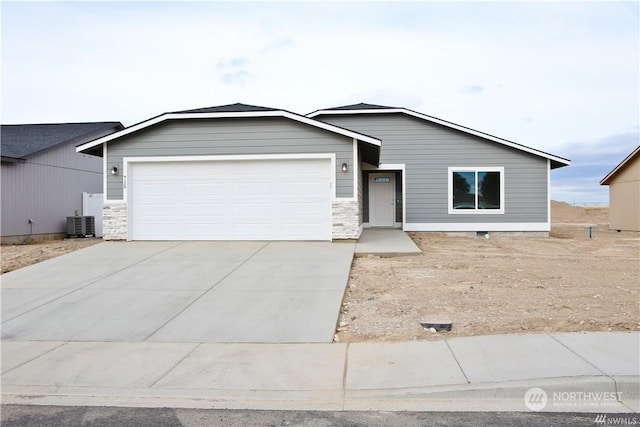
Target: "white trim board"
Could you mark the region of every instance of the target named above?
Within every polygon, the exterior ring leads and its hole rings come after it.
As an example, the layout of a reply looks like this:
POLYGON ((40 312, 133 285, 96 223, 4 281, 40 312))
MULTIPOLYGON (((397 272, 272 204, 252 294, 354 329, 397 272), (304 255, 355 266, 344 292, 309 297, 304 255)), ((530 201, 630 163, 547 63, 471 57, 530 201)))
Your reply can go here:
POLYGON ((102 178, 103 188, 103 202, 106 203, 109 201, 107 198, 108 176, 109 172, 107 169, 107 144, 104 144, 103 147, 103 162, 102 160, 103 166, 103 174, 102 178))
MULTIPOLYGON (((472 215, 501 215, 505 213, 505 167, 448 167, 448 214, 461 215, 461 214, 472 215), (499 172, 500 176, 500 209, 453 209, 453 172, 475 172, 477 177, 477 172, 499 172)), ((476 187, 474 191, 476 206, 478 201, 478 183, 476 179, 476 187)))
POLYGON ((353 178, 352 177, 353 187, 353 199, 357 202, 359 197, 358 190, 360 175, 360 170, 359 166, 360 162, 358 154, 358 140, 355 138, 353 138, 353 149, 352 160, 351 171, 353 178))
POLYGON ((488 134, 450 122, 407 109, 403 108, 381 108, 377 109, 345 110, 320 110, 307 114, 307 117, 314 118, 320 115, 339 115, 401 113, 434 123, 469 134, 476 136, 507 146, 545 158, 552 160, 566 166, 571 164, 570 160, 547 153, 519 144, 488 134))
POLYGON ((551 188, 551 165, 550 160, 547 160, 547 172, 546 170, 547 176, 547 220, 550 224, 551 220, 551 194, 550 196, 551 188))
POLYGON ((143 129, 168 120, 201 119, 234 118, 276 117, 287 118, 302 123, 365 142, 373 145, 379 147, 381 146, 381 140, 346 129, 286 111, 280 110, 274 111, 227 112, 209 113, 166 113, 139 123, 76 147, 76 152, 80 152, 143 129))
POLYGON ((549 223, 405 223, 403 229, 405 231, 449 232, 475 232, 479 231, 498 232, 530 232, 534 231, 549 232, 551 228, 549 223))

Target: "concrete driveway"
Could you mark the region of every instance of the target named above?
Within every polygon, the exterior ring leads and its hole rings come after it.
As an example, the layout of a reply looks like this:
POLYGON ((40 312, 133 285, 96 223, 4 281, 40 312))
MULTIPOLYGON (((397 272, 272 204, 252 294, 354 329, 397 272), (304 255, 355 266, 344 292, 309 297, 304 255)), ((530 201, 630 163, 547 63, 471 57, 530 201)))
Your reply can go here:
POLYGON ((349 273, 355 244, 349 243, 302 242, 107 242, 2 275, 2 340, 84 341, 225 342, 283 343, 331 342, 349 273))

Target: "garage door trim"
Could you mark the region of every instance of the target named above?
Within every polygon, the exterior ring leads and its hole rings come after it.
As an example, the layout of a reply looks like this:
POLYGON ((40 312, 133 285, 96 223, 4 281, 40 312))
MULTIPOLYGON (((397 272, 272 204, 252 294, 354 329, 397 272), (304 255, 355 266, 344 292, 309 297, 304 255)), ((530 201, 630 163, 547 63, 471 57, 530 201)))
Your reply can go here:
MULTIPOLYGON (((128 188, 132 183, 133 177, 129 175, 131 164, 142 163, 164 163, 187 162, 225 162, 242 161, 297 160, 329 160, 330 166, 330 171, 329 176, 331 189, 330 194, 332 200, 336 200, 336 187, 335 182, 336 176, 336 157, 334 153, 313 153, 309 154, 275 154, 253 155, 215 155, 193 156, 157 156, 135 157, 123 157, 123 198, 126 202, 128 206, 133 206, 129 196, 128 188)), ((131 240, 133 223, 132 213, 131 209, 127 209, 127 240, 131 240)))

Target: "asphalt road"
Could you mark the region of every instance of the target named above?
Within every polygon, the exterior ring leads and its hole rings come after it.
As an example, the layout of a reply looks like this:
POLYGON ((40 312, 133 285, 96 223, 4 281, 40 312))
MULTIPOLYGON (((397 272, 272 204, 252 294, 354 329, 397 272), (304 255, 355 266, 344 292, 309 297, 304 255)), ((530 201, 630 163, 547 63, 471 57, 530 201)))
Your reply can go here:
POLYGON ((559 426, 586 426, 613 425, 609 421, 624 419, 623 425, 640 425, 640 414, 609 414, 603 419, 604 414, 493 412, 382 412, 282 411, 194 409, 98 407, 78 407, 23 405, 1 405, 1 427, 24 426, 54 427, 95 426, 134 426, 138 427, 149 426, 157 427, 180 426, 200 427, 209 426, 241 427, 250 426, 292 426, 321 427, 336 426, 345 427, 368 426, 401 427, 434 426, 559 426))

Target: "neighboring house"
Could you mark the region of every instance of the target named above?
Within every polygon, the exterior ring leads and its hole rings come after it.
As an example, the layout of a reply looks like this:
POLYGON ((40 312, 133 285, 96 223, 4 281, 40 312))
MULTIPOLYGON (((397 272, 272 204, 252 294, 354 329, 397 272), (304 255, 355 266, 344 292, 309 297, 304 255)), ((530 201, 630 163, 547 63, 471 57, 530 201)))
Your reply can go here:
POLYGON ((640 231, 640 146, 639 146, 608 174, 603 179, 600 184, 609 186, 609 228, 617 230, 640 231))
POLYGON ((104 238, 135 240, 326 240, 358 238, 364 227, 397 227, 406 230, 483 232, 492 231, 548 233, 550 229, 549 170, 570 164, 568 160, 405 109, 390 108, 363 104, 320 111, 304 116, 282 110, 237 104, 163 114, 78 147, 77 151, 104 157, 104 238))
POLYGON ((122 124, 118 122, 98 122, 92 123, 37 124, 1 125, 1 131, 1 234, 3 243, 18 243, 31 235, 38 238, 62 236, 66 231, 66 216, 82 215, 82 193, 102 193, 102 175, 104 167, 99 157, 76 152, 77 145, 122 129, 122 124))

